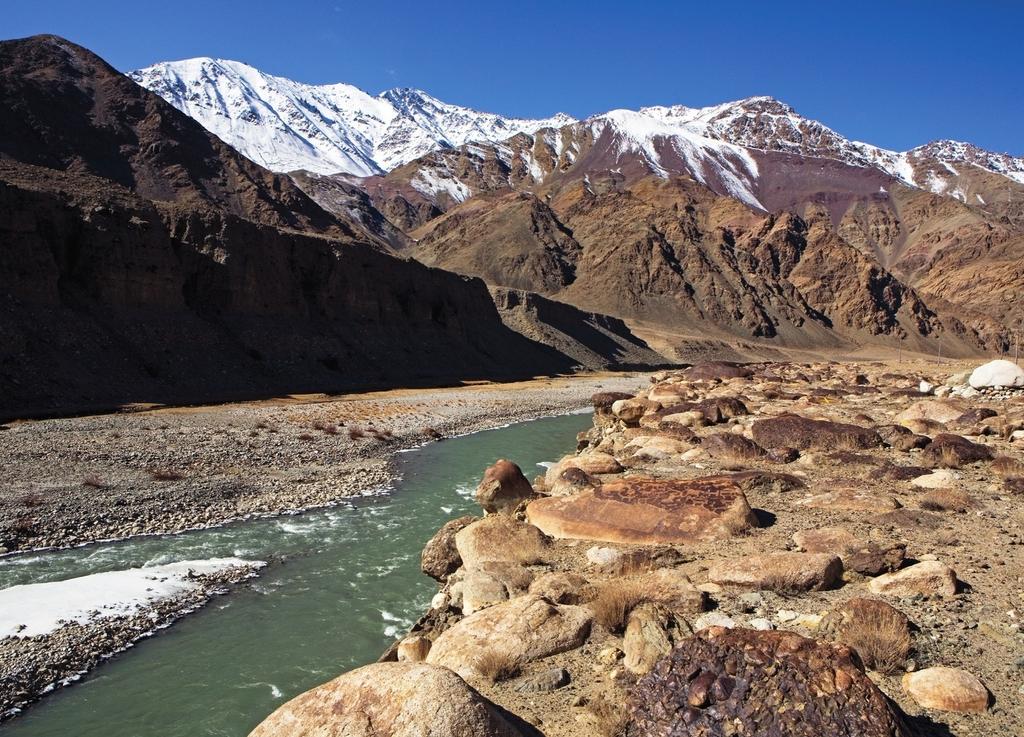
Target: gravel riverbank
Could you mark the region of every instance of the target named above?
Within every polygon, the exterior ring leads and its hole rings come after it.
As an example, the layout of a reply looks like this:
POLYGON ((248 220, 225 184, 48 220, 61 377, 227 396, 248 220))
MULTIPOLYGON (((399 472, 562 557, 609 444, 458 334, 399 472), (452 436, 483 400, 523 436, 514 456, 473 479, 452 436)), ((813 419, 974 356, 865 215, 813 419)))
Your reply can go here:
POLYGON ((634 389, 646 380, 640 374, 607 374, 443 389, 403 390, 337 397, 309 396, 216 406, 150 409, 146 411, 11 423, 0 430, 0 465, 6 472, 0 484, 0 553, 71 546, 97 541, 210 526, 245 517, 269 515, 332 504, 344 498, 386 489, 394 478, 387 458, 397 451, 434 440, 584 407, 595 391, 634 389))

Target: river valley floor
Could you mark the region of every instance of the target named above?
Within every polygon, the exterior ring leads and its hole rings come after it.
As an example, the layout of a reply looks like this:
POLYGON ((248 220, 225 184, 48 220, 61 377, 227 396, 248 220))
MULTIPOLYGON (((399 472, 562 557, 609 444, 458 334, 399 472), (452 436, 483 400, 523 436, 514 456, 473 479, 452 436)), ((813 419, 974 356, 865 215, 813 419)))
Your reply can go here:
POLYGON ((393 480, 387 459, 395 452, 429 442, 545 415, 561 414, 587 406, 593 392, 634 389, 646 379, 638 374, 601 374, 500 384, 480 384, 454 388, 399 390, 340 396, 309 395, 235 404, 171 408, 12 423, 0 427, 0 553, 69 546, 138 535, 171 533, 254 516, 265 516, 329 505, 347 497, 385 490, 393 480))

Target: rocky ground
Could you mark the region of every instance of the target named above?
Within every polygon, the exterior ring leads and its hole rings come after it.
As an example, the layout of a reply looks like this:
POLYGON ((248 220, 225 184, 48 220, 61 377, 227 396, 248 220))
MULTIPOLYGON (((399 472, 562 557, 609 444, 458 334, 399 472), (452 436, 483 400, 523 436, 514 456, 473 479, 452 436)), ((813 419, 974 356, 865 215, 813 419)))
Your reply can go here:
POLYGON ((138 534, 171 532, 222 523, 231 519, 327 505, 349 496, 387 487, 392 478, 387 459, 393 452, 433 440, 587 406, 591 394, 604 388, 635 388, 639 379, 625 373, 502 384, 483 384, 450 389, 406 390, 336 397, 310 396, 262 402, 191 408, 166 408, 124 413, 13 423, 0 428, 0 553, 46 547, 59 547, 138 534))
POLYGON ((253 734, 296 735, 324 727, 342 734, 365 718, 383 735, 415 727, 453 735, 674 735, 953 735, 964 737, 1024 734, 1024 511, 1024 390, 973 389, 962 364, 907 363, 707 364, 658 376, 638 396, 605 392, 595 396, 595 428, 580 436, 580 450, 531 483, 509 462, 488 468, 476 495, 487 515, 450 521, 426 546, 422 568, 442 584, 431 608, 414 630, 384 656, 386 662, 357 669, 282 706, 253 734), (402 707, 423 700, 411 683, 426 677, 438 682, 431 709, 402 707), (367 706, 355 714, 344 706, 357 698, 367 706), (463 678, 451 682, 445 667, 463 678))
POLYGON ((65 624, 51 633, 30 637, 9 637, 0 639, 0 720, 15 714, 22 708, 57 686, 65 685, 77 679, 104 660, 130 647, 134 643, 159 631, 183 616, 202 607, 214 596, 228 592, 232 586, 256 574, 256 566, 240 565, 219 572, 192 576, 193 588, 177 596, 160 599, 128 616, 112 616, 96 618, 84 623, 73 622, 65 624))

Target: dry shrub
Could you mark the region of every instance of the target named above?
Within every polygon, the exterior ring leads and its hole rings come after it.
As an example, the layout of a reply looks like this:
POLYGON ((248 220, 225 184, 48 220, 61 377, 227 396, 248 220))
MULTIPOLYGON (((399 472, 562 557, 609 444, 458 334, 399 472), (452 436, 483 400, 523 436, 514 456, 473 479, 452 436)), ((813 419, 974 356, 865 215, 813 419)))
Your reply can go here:
POLYGON ((593 719, 597 734, 601 737, 621 737, 625 735, 628 722, 628 712, 625 704, 621 702, 615 702, 605 699, 596 699, 587 705, 587 710, 593 719))
POLYGON ((921 498, 919 505, 921 509, 932 511, 950 511, 962 513, 975 506, 975 500, 967 493, 951 489, 937 489, 929 492, 921 498))
POLYGON ((991 462, 990 466, 992 470, 999 478, 1004 479, 1015 477, 1024 477, 1024 462, 1009 456, 998 456, 991 462))
POLYGON ((360 427, 356 426, 353 426, 348 428, 348 435, 351 440, 356 440, 364 438, 368 435, 367 431, 360 427))
POLYGON ((260 429, 267 429, 268 427, 268 423, 264 421, 260 421, 255 424, 255 428, 260 429))
POLYGON ((328 435, 337 435, 339 431, 338 425, 323 421, 317 421, 312 424, 312 428, 328 435))
POLYGON ((32 508, 40 506, 45 502, 45 496, 39 492, 33 491, 25 494, 20 500, 21 505, 28 508, 32 508))
POLYGON ((296 437, 299 441, 309 442, 314 440, 314 436, 307 432, 303 432, 296 437))
POLYGON ((170 468, 156 468, 148 470, 152 479, 156 481, 174 481, 183 479, 185 475, 184 473, 176 469, 170 468))
POLYGON ((23 516, 16 518, 11 525, 10 529, 14 534, 22 536, 28 536, 34 534, 36 521, 33 517, 24 514, 23 516))
POLYGON ((962 465, 962 459, 959 453, 955 447, 945 445, 940 448, 937 466, 941 468, 954 469, 959 469, 962 465))
POLYGON ((371 428, 370 431, 377 440, 388 442, 394 439, 394 435, 392 431, 385 429, 381 429, 371 428))
POLYGON ((1005 478, 1003 482, 1005 490, 1010 493, 1016 495, 1024 495, 1024 476, 1019 477, 1013 477, 1005 478))
POLYGON ((82 485, 90 488, 99 489, 106 488, 107 484, 101 477, 96 474, 87 474, 82 480, 82 485))
POLYGON ((865 609, 859 612, 858 616, 845 622, 837 639, 855 649, 866 667, 881 673, 892 675, 903 671, 905 662, 911 648, 912 642, 906 618, 897 611, 887 607, 878 606, 865 609))
POLYGON ((519 671, 519 661, 516 656, 506 651, 494 649, 485 649, 478 652, 472 661, 472 668, 491 684, 509 679, 516 676, 519 671))
POLYGON ((647 590, 641 581, 628 579, 614 579, 599 586, 596 591, 596 595, 588 604, 594 615, 594 620, 610 632, 620 632, 624 630, 630 612, 646 599, 647 590))

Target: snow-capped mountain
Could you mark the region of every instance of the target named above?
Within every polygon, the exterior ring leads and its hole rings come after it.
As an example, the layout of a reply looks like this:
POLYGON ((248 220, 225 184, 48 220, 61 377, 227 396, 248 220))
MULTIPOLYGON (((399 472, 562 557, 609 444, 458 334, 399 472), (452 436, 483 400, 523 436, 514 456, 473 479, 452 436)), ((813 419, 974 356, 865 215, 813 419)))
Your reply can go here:
POLYGON ((499 141, 515 134, 574 122, 562 113, 543 120, 509 118, 442 102, 416 89, 391 89, 375 97, 349 84, 310 85, 272 76, 239 62, 206 57, 157 64, 128 74, 134 81, 158 94, 252 160, 274 171, 306 170, 322 174, 343 173, 364 176, 383 173, 434 150, 461 145, 470 141, 499 141))
POLYGON ((894 181, 984 207, 1001 187, 1024 184, 1024 159, 990 152, 969 144, 943 140, 900 153, 846 138, 819 122, 799 116, 789 105, 769 97, 754 97, 709 107, 662 106, 614 110, 581 121, 492 144, 471 144, 453 150, 435 151, 418 162, 417 171, 405 174, 411 187, 436 202, 460 202, 480 192, 506 187, 521 188, 547 183, 552 177, 600 175, 688 175, 720 194, 729 195, 755 208, 771 210, 786 204, 784 192, 800 190, 804 185, 844 188, 837 179, 850 174, 824 173, 821 165, 794 167, 791 162, 819 160, 866 171, 858 187, 874 186, 874 191, 885 191, 894 181))

